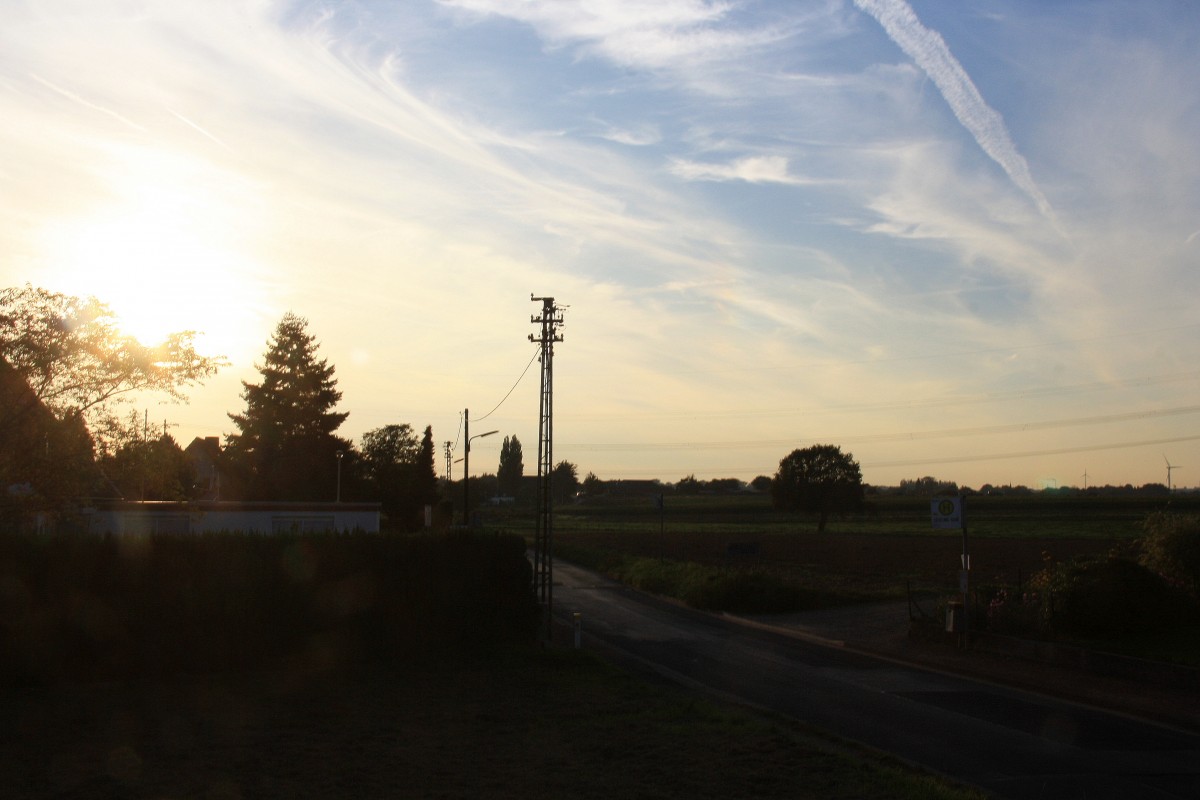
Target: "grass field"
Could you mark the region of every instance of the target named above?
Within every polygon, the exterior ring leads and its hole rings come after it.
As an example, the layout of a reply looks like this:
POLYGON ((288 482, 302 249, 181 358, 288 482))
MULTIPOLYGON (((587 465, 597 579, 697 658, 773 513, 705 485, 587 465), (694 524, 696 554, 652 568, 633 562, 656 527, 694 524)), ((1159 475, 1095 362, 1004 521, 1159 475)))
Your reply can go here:
MULTIPOLYGON (((676 562, 691 561, 721 569, 750 569, 765 572, 814 592, 828 604, 903 597, 908 589, 925 592, 947 591, 957 586, 963 548, 963 532, 931 528, 929 498, 873 496, 866 512, 832 519, 824 533, 818 533, 815 517, 775 512, 765 495, 667 497, 660 511, 652 498, 607 498, 559 508, 555 516, 555 549, 560 556, 601 570, 625 558, 650 558, 676 562)), ((967 545, 971 556, 972 580, 979 584, 1018 586, 1051 561, 1130 547, 1140 534, 1147 515, 1168 507, 1186 514, 1200 511, 1200 497, 1185 494, 1171 499, 1139 496, 1029 496, 971 496, 967 506, 967 545)), ((533 521, 526 515, 511 513, 494 518, 493 523, 528 533, 533 521)))
MULTIPOLYGON (((1137 538, 1143 521, 1150 513, 1170 509, 1185 513, 1200 513, 1200 495, 1180 495, 1170 498, 1134 496, 1061 496, 1036 494, 1025 496, 971 496, 966 503, 969 536, 982 538, 1089 539, 1115 541, 1137 538)), ((556 528, 565 532, 612 532, 652 534, 666 530, 725 535, 733 537, 762 535, 772 533, 816 533, 816 517, 773 511, 768 496, 761 494, 720 496, 667 496, 660 512, 652 498, 600 498, 556 509, 556 528)), ((954 535, 947 531, 935 531, 930 524, 930 498, 891 496, 868 496, 865 512, 831 518, 826 533, 872 533, 940 537, 954 535)), ((513 519, 530 522, 520 515, 513 519)))
POLYGON ((626 798, 940 798, 958 800, 982 797, 886 758, 837 743, 791 723, 708 702, 675 687, 641 679, 572 650, 530 650, 485 662, 396 671, 371 668, 301 678, 285 673, 185 676, 150 684, 107 683, 7 692, 0 700, 0 723, 8 735, 0 759, 0 781, 6 798, 74 797, 285 798, 626 798))

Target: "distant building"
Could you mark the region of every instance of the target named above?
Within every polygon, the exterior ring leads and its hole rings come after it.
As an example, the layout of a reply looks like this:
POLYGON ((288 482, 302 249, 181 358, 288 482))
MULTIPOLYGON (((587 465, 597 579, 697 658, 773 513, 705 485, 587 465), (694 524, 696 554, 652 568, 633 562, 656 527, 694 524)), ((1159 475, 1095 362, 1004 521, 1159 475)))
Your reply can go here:
POLYGON ((220 499, 221 475, 219 467, 219 459, 221 450, 219 437, 214 436, 196 437, 183 451, 185 456, 193 467, 197 483, 193 495, 197 500, 214 501, 220 499))
POLYGON ((181 535, 224 532, 260 533, 264 534, 298 532, 352 532, 379 533, 381 504, 377 503, 283 502, 241 502, 217 501, 171 502, 164 501, 136 502, 119 501, 101 504, 85 512, 88 533, 128 535, 145 534, 177 534, 181 535))

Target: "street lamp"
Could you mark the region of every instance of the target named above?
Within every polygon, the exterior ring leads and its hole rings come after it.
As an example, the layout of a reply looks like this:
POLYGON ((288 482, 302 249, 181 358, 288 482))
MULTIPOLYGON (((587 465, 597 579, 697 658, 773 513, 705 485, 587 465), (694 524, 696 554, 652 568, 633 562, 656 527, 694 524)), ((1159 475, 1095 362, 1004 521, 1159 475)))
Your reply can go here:
POLYGON ((466 442, 464 454, 464 471, 463 475, 464 491, 464 527, 470 527, 469 506, 469 463, 470 443, 475 438, 481 438, 498 433, 498 430, 494 430, 473 436, 469 436, 469 421, 467 411, 468 410, 464 409, 464 433, 466 442))
POLYGON ((341 478, 341 470, 342 460, 344 456, 344 452, 341 450, 336 451, 337 467, 337 479, 336 502, 340 504, 341 478))

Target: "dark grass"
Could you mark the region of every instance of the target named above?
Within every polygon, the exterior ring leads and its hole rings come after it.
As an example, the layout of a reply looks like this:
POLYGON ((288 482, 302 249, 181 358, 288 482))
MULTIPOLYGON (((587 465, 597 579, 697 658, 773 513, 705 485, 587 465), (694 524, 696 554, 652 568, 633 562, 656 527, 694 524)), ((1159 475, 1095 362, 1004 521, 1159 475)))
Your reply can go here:
POLYGON ((375 666, 315 675, 277 671, 182 677, 157 682, 74 685, 54 691, 32 690, 2 696, 0 723, 13 739, 0 754, 0 782, 8 798, 62 797, 451 798, 832 798, 966 798, 982 796, 903 766, 896 761, 823 738, 788 721, 709 702, 673 686, 646 682, 579 651, 524 649, 484 660, 392 669, 375 666))

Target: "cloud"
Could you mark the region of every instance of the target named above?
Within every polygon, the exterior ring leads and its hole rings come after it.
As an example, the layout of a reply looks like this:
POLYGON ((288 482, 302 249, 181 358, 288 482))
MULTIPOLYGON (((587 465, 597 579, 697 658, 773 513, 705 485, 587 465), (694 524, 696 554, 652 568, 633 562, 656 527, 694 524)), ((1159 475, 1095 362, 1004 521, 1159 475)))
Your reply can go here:
POLYGON ((517 4, 500 0, 441 0, 442 5, 478 14, 503 16, 529 24, 552 46, 579 45, 583 54, 602 58, 623 67, 653 70, 684 67, 712 61, 732 62, 750 51, 784 40, 794 33, 794 25, 739 28, 733 21, 736 4, 711 0, 666 0, 649 4, 640 0, 608 0, 604 2, 588 2, 584 0, 531 0, 517 4))
POLYGON ((875 18, 883 27, 889 36, 933 81, 959 121, 971 134, 979 145, 1008 175, 1015 185, 1029 196, 1046 219, 1057 225, 1053 209, 1034 179, 1027 163, 1014 144, 1002 116, 988 105, 965 70, 953 55, 940 35, 924 26, 905 0, 855 0, 855 5, 875 18))
POLYGON ((636 127, 618 128, 612 127, 599 134, 601 138, 621 144, 637 147, 654 145, 662 141, 662 136, 657 126, 645 124, 636 127))
POLYGON ((703 163, 689 160, 676 158, 671 160, 670 172, 688 181, 742 181, 754 184, 773 183, 797 186, 815 184, 814 180, 789 174, 789 159, 782 156, 753 156, 738 159, 726 164, 703 163))

